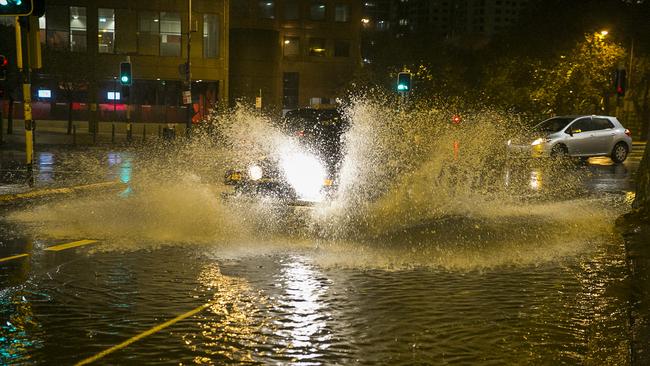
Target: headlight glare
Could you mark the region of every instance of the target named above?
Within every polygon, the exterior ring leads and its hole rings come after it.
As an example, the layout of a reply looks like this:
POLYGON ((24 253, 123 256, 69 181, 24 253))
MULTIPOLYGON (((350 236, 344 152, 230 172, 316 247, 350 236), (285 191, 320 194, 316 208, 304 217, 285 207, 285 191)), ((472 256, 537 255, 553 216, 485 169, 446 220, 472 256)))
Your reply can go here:
POLYGON ((249 167, 248 174, 250 179, 254 181, 261 179, 263 176, 263 172, 262 168, 258 165, 253 165, 249 167))

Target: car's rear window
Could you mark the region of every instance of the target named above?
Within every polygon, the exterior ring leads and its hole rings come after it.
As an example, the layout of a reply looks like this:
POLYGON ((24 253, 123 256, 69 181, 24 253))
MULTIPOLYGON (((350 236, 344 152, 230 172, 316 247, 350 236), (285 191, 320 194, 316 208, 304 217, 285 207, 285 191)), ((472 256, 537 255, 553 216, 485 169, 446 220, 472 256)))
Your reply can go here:
POLYGON ((612 122, 608 119, 604 118, 593 118, 594 129, 597 130, 602 130, 607 129, 614 128, 614 126, 612 122))

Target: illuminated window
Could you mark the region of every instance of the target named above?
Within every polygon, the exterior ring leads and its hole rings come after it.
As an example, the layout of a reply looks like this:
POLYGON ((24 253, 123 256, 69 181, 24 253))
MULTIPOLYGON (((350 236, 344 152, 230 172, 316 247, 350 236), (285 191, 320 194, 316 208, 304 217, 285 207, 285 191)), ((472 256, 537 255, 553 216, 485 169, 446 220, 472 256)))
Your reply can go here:
POLYGON ((46 33, 47 35, 46 29, 47 31, 46 24, 46 20, 45 16, 41 16, 38 20, 39 24, 39 32, 40 42, 43 46, 46 42, 46 33))
POLYGON ((269 19, 274 19, 275 17, 275 1, 273 0, 260 0, 258 3, 258 10, 259 10, 258 14, 260 18, 269 19))
POLYGON ((309 52, 310 56, 321 56, 321 57, 326 55, 326 51, 325 40, 324 38, 310 38, 309 45, 309 52))
POLYGON ((219 53, 219 34, 218 19, 216 14, 204 14, 203 19, 203 54, 204 58, 214 58, 218 57, 219 53))
POLYGON ((108 92, 107 93, 107 99, 110 100, 120 100, 121 98, 121 94, 120 92, 116 92, 110 91, 108 92))
POLYGON ((51 90, 47 89, 39 89, 37 92, 38 97, 40 98, 47 99, 51 98, 51 90))
POLYGON ((110 9, 98 8, 98 53, 114 53, 115 28, 115 13, 114 9, 110 9))
POLYGON ((181 21, 179 13, 161 12, 160 15, 160 56, 181 56, 181 21))
POLYGON ((349 20, 349 6, 346 4, 337 4, 335 8, 335 21, 338 22, 348 22, 349 20))
POLYGON ((87 48, 87 26, 86 7, 70 7, 70 50, 74 52, 85 52, 87 48))
POLYGON ((316 1, 312 0, 310 7, 310 19, 313 20, 325 20, 326 11, 326 7, 325 2, 321 1, 316 1))
POLYGON ((300 46, 299 37, 285 37, 284 40, 283 50, 284 56, 298 56, 300 52, 300 46))
POLYGON ((138 46, 138 53, 142 55, 159 55, 160 37, 160 22, 158 13, 147 11, 143 11, 138 14, 138 46))

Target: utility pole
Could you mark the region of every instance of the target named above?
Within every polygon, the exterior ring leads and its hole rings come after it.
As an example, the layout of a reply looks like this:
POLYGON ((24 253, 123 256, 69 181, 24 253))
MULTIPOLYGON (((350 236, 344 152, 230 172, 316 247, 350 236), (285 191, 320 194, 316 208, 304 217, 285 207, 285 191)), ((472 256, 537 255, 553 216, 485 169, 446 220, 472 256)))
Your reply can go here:
MULTIPOLYGON (((16 59, 17 65, 19 72, 23 74, 23 100, 24 112, 25 134, 26 161, 27 169, 27 184, 32 188, 34 184, 33 165, 33 126, 31 100, 31 73, 29 49, 29 43, 28 41, 27 56, 25 59, 25 65, 23 66, 22 44, 21 27, 18 16, 15 17, 16 59)), ((28 28, 26 32, 30 32, 28 28)))
POLYGON ((188 0, 188 18, 187 41, 187 52, 186 71, 187 93, 189 96, 187 101, 187 112, 186 131, 186 135, 189 136, 191 131, 193 111, 192 95, 191 76, 191 44, 192 22, 192 0, 188 0))

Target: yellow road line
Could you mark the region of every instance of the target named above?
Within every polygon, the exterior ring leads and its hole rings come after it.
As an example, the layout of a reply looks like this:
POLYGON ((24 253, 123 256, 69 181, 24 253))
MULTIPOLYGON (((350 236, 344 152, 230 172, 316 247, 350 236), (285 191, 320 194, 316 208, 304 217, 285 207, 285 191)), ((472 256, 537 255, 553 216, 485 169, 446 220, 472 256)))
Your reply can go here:
POLYGON ((30 255, 28 254, 18 254, 20 255, 9 256, 11 257, 0 258, 0 262, 10 261, 11 260, 26 257, 30 255))
POLYGON ((71 187, 55 188, 37 190, 23 193, 0 195, 0 202, 9 202, 22 199, 29 199, 52 195, 65 194, 103 188, 109 188, 115 186, 123 185, 123 182, 116 182, 112 181, 108 182, 96 183, 71 187))
POLYGON ((97 240, 79 240, 81 241, 77 241, 59 245, 49 247, 43 250, 50 251, 60 251, 68 249, 86 245, 91 244, 97 242, 97 240))
POLYGON ((192 316, 202 311, 212 305, 211 301, 174 318, 166 322, 156 326, 133 337, 119 344, 105 350, 91 357, 85 359, 75 364, 75 366, 79 366, 89 364, 98 360, 137 341, 168 327, 182 320, 192 316))

